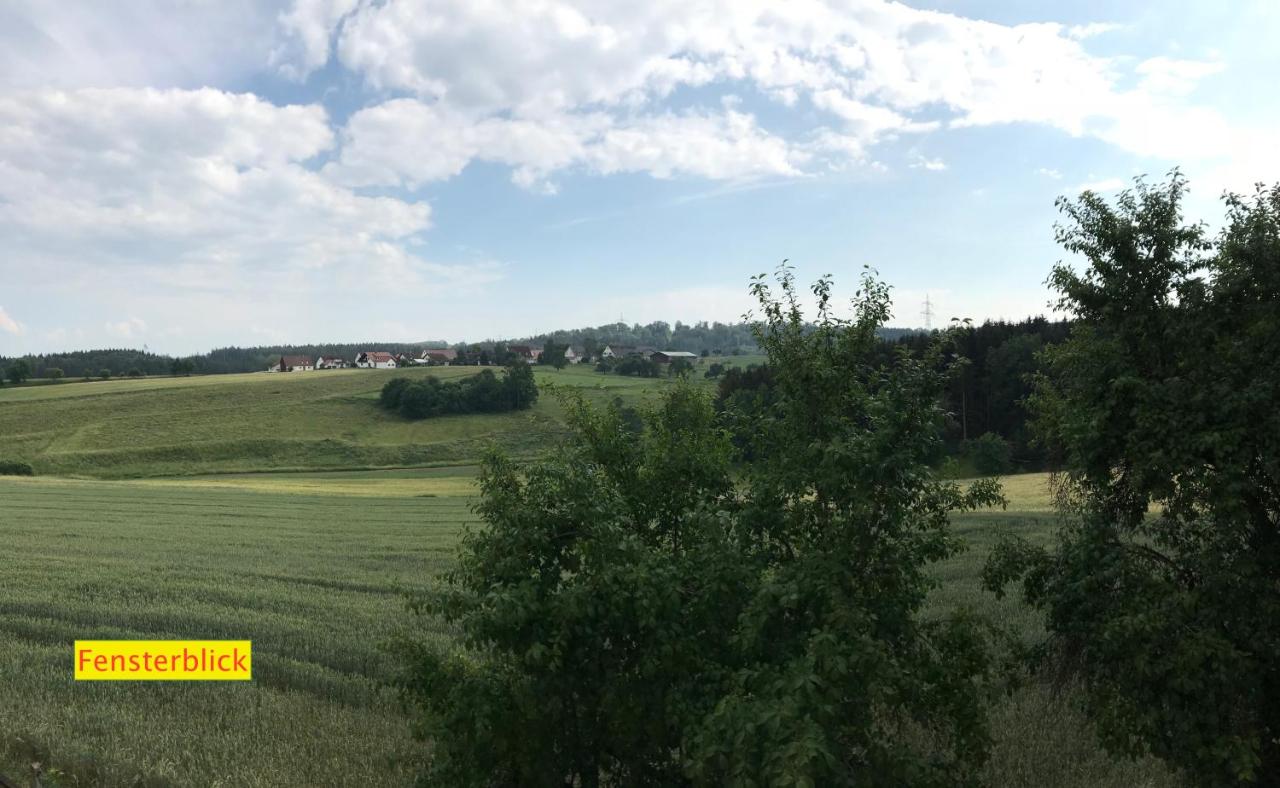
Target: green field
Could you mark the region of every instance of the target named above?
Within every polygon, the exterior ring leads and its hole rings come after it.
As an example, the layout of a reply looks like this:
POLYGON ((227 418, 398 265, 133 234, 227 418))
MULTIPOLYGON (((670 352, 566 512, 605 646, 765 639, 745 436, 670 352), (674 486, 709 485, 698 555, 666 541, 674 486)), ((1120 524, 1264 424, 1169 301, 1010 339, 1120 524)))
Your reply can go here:
MULTIPOLYGON (((407 422, 376 407, 380 387, 394 375, 457 377, 475 369, 441 368, 127 380, 0 389, 0 459, 30 460, 41 475, 31 478, 0 477, 0 772, 14 777, 35 760, 61 772, 44 785, 312 786, 409 785, 426 749, 409 736, 409 724, 389 683, 396 672, 387 644, 405 633, 447 644, 450 634, 410 615, 406 595, 433 585, 452 560, 459 530, 473 520, 474 460, 490 441, 520 456, 545 452, 565 430, 562 409, 548 392, 531 411, 493 416, 462 416, 407 422), (74 639, 250 639, 255 646, 252 683, 75 683, 71 677, 74 639)), ((1071 687, 1056 693, 1033 680, 994 701, 991 718, 996 741, 988 779, 992 786, 1166 786, 1174 782, 1157 764, 1114 761, 1100 752, 1071 687)), ((980 567, 1001 529, 1015 529, 1032 539, 1049 540, 1054 521, 1044 475, 1006 479, 1011 510, 958 516, 954 525, 972 549, 934 568, 940 585, 930 602, 930 616, 968 605, 1031 643, 1044 635, 1040 618, 1013 599, 998 600, 980 588, 980 567)), ((572 367, 561 371, 537 369, 539 382, 576 388, 594 401, 644 402, 672 382, 620 377, 572 367)))
MULTIPOLYGON (((474 467, 404 471, 237 475, 130 481, 0 478, 0 765, 11 777, 33 758, 67 773, 59 785, 408 785, 423 748, 409 738, 407 721, 387 683, 395 669, 385 645, 399 633, 448 639, 406 611, 405 593, 429 586, 450 563, 459 529, 469 521, 474 467), (252 639, 255 659, 253 683, 77 683, 71 680, 73 639, 252 639)), ((996 744, 989 776, 994 786, 1165 786, 1173 781, 1152 763, 1114 762, 1099 751, 1071 690, 1056 695, 1032 681, 992 707, 996 744)), ((941 585, 930 612, 967 604, 1033 640, 1042 633, 1038 618, 1013 600, 998 601, 981 589, 977 573, 1000 528, 1048 540, 1053 527, 1041 476, 1011 478, 1012 510, 958 517, 956 527, 973 549, 936 568, 941 585)))
MULTIPOLYGON (((183 378, 153 378, 0 389, 0 459, 29 460, 41 474, 117 478, 259 471, 410 467, 463 462, 478 458, 489 441, 519 456, 539 452, 563 432, 562 410, 552 395, 544 394, 532 410, 493 415, 449 416, 412 423, 377 408, 377 393, 390 378, 433 375, 448 379, 477 373, 474 367, 391 370, 348 370, 282 374, 259 373, 183 378)), ((643 379, 600 374, 585 366, 562 369, 537 368, 538 382, 577 388, 599 402, 618 397, 631 404, 670 384, 668 379, 643 379)))

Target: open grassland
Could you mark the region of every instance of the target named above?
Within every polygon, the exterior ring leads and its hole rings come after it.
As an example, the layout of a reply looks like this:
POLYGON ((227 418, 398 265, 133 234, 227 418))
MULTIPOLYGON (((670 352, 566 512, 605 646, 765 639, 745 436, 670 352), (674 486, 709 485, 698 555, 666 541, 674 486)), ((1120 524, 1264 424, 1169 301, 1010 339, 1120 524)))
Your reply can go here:
MULTIPOLYGON (((259 474, 130 481, 0 478, 0 771, 13 776, 34 758, 66 773, 45 785, 312 786, 408 786, 423 748, 410 739, 406 717, 385 683, 395 671, 385 644, 406 629, 447 646, 450 635, 407 612, 403 595, 432 585, 451 564, 459 530, 472 520, 473 467, 397 471, 259 474), (77 683, 72 680, 72 640, 96 638, 252 639, 255 677, 251 683, 77 683)), ((1099 750, 1072 688, 1054 692, 1032 680, 996 702, 991 715, 996 742, 988 776, 991 786, 1162 787, 1176 784, 1156 763, 1112 760, 1099 750)), ((1056 523, 1044 492, 1044 475, 1007 478, 1011 509, 959 516, 954 526, 971 548, 935 568, 940 587, 930 603, 930 615, 967 605, 1027 642, 1043 635, 1041 619, 1014 599, 997 600, 980 588, 980 567, 1002 529, 1047 543, 1056 523)))
MULTIPOLYGON (((474 366, 394 370, 349 370, 278 374, 259 373, 182 378, 157 378, 0 389, 0 459, 29 461, 41 474, 119 478, 255 471, 411 467, 475 461, 490 442, 501 446, 514 455, 538 453, 564 431, 562 407, 548 392, 531 410, 501 414, 450 416, 411 422, 377 408, 377 395, 391 378, 434 376, 450 379, 476 374, 474 366)), ((600 374, 582 365, 561 370, 538 368, 538 383, 576 389, 595 401, 621 400, 633 405, 671 383, 666 379, 643 379, 600 374)))

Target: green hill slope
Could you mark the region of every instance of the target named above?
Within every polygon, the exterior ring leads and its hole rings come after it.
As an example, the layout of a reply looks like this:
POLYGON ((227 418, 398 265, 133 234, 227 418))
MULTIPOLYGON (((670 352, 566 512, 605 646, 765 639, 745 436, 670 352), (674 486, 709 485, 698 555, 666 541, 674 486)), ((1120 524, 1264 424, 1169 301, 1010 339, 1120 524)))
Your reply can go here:
MULTIPOLYGON (((476 367, 328 371, 282 374, 257 373, 200 377, 108 381, 0 390, 0 459, 29 460, 41 474, 78 475, 109 478, 231 472, 417 466, 475 460, 491 440, 517 455, 540 452, 563 431, 562 411, 554 397, 546 393, 532 410, 506 414, 454 416, 411 422, 377 408, 377 395, 386 381, 396 376, 456 378, 477 373, 476 367)), ((593 399, 637 401, 671 382, 603 375, 585 368, 537 369, 538 382, 580 388, 593 399)))

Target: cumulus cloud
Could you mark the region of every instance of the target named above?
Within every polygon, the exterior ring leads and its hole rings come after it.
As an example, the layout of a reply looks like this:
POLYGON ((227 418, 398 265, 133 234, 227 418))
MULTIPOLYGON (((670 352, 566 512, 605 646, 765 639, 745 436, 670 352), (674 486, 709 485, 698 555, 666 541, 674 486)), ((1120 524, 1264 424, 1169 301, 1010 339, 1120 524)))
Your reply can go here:
POLYGON ((116 89, 28 92, 0 97, 0 228, 7 228, 11 255, 21 253, 36 257, 82 256, 119 267, 153 264, 152 277, 176 287, 224 288, 255 279, 325 268, 412 270, 419 261, 404 246, 431 225, 428 204, 384 196, 364 196, 331 181, 309 165, 312 158, 331 149, 336 140, 323 109, 317 106, 277 106, 256 97, 213 90, 116 89))
POLYGON ((720 180, 772 175, 796 175, 809 154, 761 128, 752 115, 728 109, 706 112, 665 113, 622 118, 603 113, 572 114, 533 119, 494 117, 477 119, 465 112, 415 99, 397 99, 356 112, 344 128, 341 155, 324 169, 336 181, 350 185, 419 185, 456 176, 473 160, 501 163, 513 168, 513 181, 524 186, 538 186, 557 170, 574 167, 602 176, 621 172, 644 172, 660 178, 688 175, 720 180))
POLYGON ((1116 27, 1103 23, 1069 27, 1052 23, 1004 25, 877 0, 838 3, 810 0, 781 4, 758 0, 659 0, 644 4, 578 0, 493 5, 460 0, 298 0, 280 19, 276 66, 299 78, 335 60, 375 90, 401 96, 357 112, 342 131, 342 153, 327 171, 345 184, 417 184, 457 176, 472 160, 507 164, 518 184, 547 189, 550 174, 574 166, 594 173, 631 172, 730 180, 811 172, 873 162, 867 151, 884 140, 951 127, 1031 122, 1100 139, 1140 154, 1173 157, 1218 151, 1211 137, 1225 126, 1217 112, 1177 102, 1221 64, 1156 57, 1132 66, 1087 52, 1084 41, 1116 27), (709 89, 727 99, 746 86, 785 107, 813 112, 820 121, 797 135, 774 132, 731 102, 672 111, 663 102, 681 89, 709 89))

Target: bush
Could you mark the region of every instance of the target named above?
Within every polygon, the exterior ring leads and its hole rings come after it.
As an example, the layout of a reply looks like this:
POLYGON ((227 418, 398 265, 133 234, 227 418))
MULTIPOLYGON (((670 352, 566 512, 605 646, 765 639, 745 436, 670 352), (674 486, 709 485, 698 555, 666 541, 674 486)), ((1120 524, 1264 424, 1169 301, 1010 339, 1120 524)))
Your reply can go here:
POLYGON ((56 381, 63 379, 65 375, 62 369, 55 367, 51 367, 44 370, 44 377, 51 380, 56 381))
POLYGON ((107 380, 111 378, 112 373, 110 369, 103 368, 99 372, 99 377, 103 380, 107 380))
MULTIPOLYGON (((868 278, 852 324, 836 320, 826 310, 829 282, 815 287, 822 310, 815 325, 789 314, 762 287, 755 289, 767 316, 756 332, 775 370, 776 397, 769 411, 743 415, 762 460, 742 465, 704 390, 682 381, 641 417, 638 433, 619 404, 598 412, 575 393, 562 394, 574 435, 561 451, 523 468, 495 452, 484 461, 478 511, 485 525, 464 538, 459 562, 443 590, 419 600, 418 608, 458 633, 457 643, 441 648, 433 637, 401 646, 408 665, 403 690, 420 709, 418 733, 432 742, 428 780, 443 785, 976 785, 987 741, 979 692, 988 667, 981 634, 965 617, 920 613, 931 583, 927 565, 956 551, 947 529, 947 511, 997 501, 996 486, 986 481, 965 490, 931 477, 924 461, 940 438, 943 354, 938 349, 887 371, 871 361, 877 328, 888 314, 887 287, 868 278)), ((795 297, 790 273, 783 270, 784 300, 795 297)))
POLYGON ((6 461, 0 460, 0 476, 35 476, 33 467, 29 463, 18 461, 6 461))
POLYGON ((1012 467, 1012 451, 1009 442, 994 433, 989 432, 974 440, 967 441, 962 449, 978 474, 986 476, 1008 473, 1012 467))
POLYGON ((135 367, 130 369, 127 374, 129 378, 138 378, 143 376, 143 372, 138 368, 135 367))
POLYGON ((450 414, 491 413, 530 408, 537 401, 538 392, 533 373, 528 364, 517 362, 508 367, 500 381, 489 368, 474 376, 456 381, 444 382, 434 376, 415 381, 404 378, 394 378, 386 383, 380 393, 379 404, 384 409, 398 411, 403 417, 415 420, 450 414))

